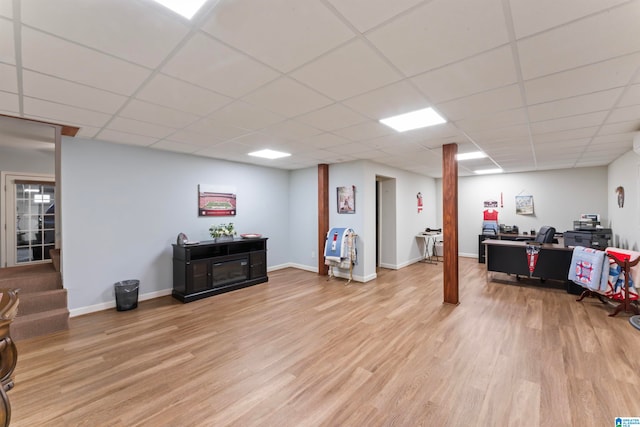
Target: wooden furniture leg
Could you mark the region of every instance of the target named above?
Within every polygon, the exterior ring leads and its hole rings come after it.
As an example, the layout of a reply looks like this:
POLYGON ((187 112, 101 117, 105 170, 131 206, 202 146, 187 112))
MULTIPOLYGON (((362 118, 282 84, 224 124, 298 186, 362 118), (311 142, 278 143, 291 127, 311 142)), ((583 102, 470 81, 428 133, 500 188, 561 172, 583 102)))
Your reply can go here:
POLYGON ((6 392, 12 389, 14 384, 12 377, 14 371, 17 363, 17 349, 10 336, 10 325, 17 312, 18 300, 17 291, 9 289, 0 289, 0 426, 8 427, 11 419, 11 406, 6 392))

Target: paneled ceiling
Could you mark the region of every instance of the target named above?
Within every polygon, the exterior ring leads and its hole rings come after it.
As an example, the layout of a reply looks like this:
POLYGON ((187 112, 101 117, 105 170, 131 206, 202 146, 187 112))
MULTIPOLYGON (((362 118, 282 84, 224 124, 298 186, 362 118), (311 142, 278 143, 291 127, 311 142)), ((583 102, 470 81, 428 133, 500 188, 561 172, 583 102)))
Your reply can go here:
POLYGON ((288 169, 365 159, 428 176, 441 177, 441 146, 447 143, 459 143, 459 152, 482 150, 490 156, 486 159, 460 163, 460 175, 473 174, 473 170, 498 167, 513 172, 606 165, 632 148, 633 134, 640 129, 640 0, 392 0, 212 0, 190 21, 148 0, 0 0, 0 113, 78 126, 80 137, 288 169), (448 123, 398 134, 377 121, 383 117, 431 106, 447 119, 448 123), (291 152, 291 157, 272 161, 248 157, 247 152, 265 148, 291 152))

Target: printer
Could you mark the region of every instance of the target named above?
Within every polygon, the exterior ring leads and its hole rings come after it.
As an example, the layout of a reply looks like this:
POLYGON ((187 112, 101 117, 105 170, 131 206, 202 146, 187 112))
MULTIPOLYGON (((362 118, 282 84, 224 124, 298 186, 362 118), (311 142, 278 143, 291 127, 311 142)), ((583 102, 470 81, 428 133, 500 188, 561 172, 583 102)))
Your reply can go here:
POLYGON ((600 223, 596 221, 574 221, 574 230, 564 232, 564 247, 575 246, 580 246, 603 250, 607 248, 612 237, 612 230, 609 228, 604 228, 600 227, 600 223))

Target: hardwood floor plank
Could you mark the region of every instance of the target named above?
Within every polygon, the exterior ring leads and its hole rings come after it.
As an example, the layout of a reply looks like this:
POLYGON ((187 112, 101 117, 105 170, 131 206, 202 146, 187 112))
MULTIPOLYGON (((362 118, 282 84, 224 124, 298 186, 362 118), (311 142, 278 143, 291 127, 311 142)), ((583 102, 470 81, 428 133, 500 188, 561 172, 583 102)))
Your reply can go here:
POLYGON ((537 282, 500 276, 487 283, 484 266, 471 259, 460 258, 460 305, 442 304, 442 265, 418 263, 396 271, 379 269, 377 279, 366 283, 350 283, 291 268, 270 273, 269 282, 186 304, 167 297, 141 302, 136 310, 124 312, 109 310, 70 319, 70 330, 18 343, 19 358, 15 374, 15 388, 9 392, 12 408, 12 426, 250 426, 434 426, 510 426, 610 425, 615 416, 640 416, 640 400, 636 397, 640 381, 640 336, 624 315, 608 318, 608 307, 595 300, 579 301, 559 288, 537 286, 537 282))

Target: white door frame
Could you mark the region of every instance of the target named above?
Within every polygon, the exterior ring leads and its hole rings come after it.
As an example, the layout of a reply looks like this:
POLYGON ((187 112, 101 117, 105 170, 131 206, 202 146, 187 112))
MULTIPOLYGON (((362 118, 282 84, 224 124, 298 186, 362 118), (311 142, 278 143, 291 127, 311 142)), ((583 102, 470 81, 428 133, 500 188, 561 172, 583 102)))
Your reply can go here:
MULTIPOLYGON (((16 179, 25 180, 31 180, 50 181, 55 184, 55 176, 47 174, 39 174, 19 172, 0 172, 0 226, 3 232, 0 235, 0 267, 12 266, 16 265, 16 256, 15 252, 16 242, 15 204, 15 193, 13 190, 13 184, 16 179)), ((59 188, 56 184, 56 193, 59 188)))

